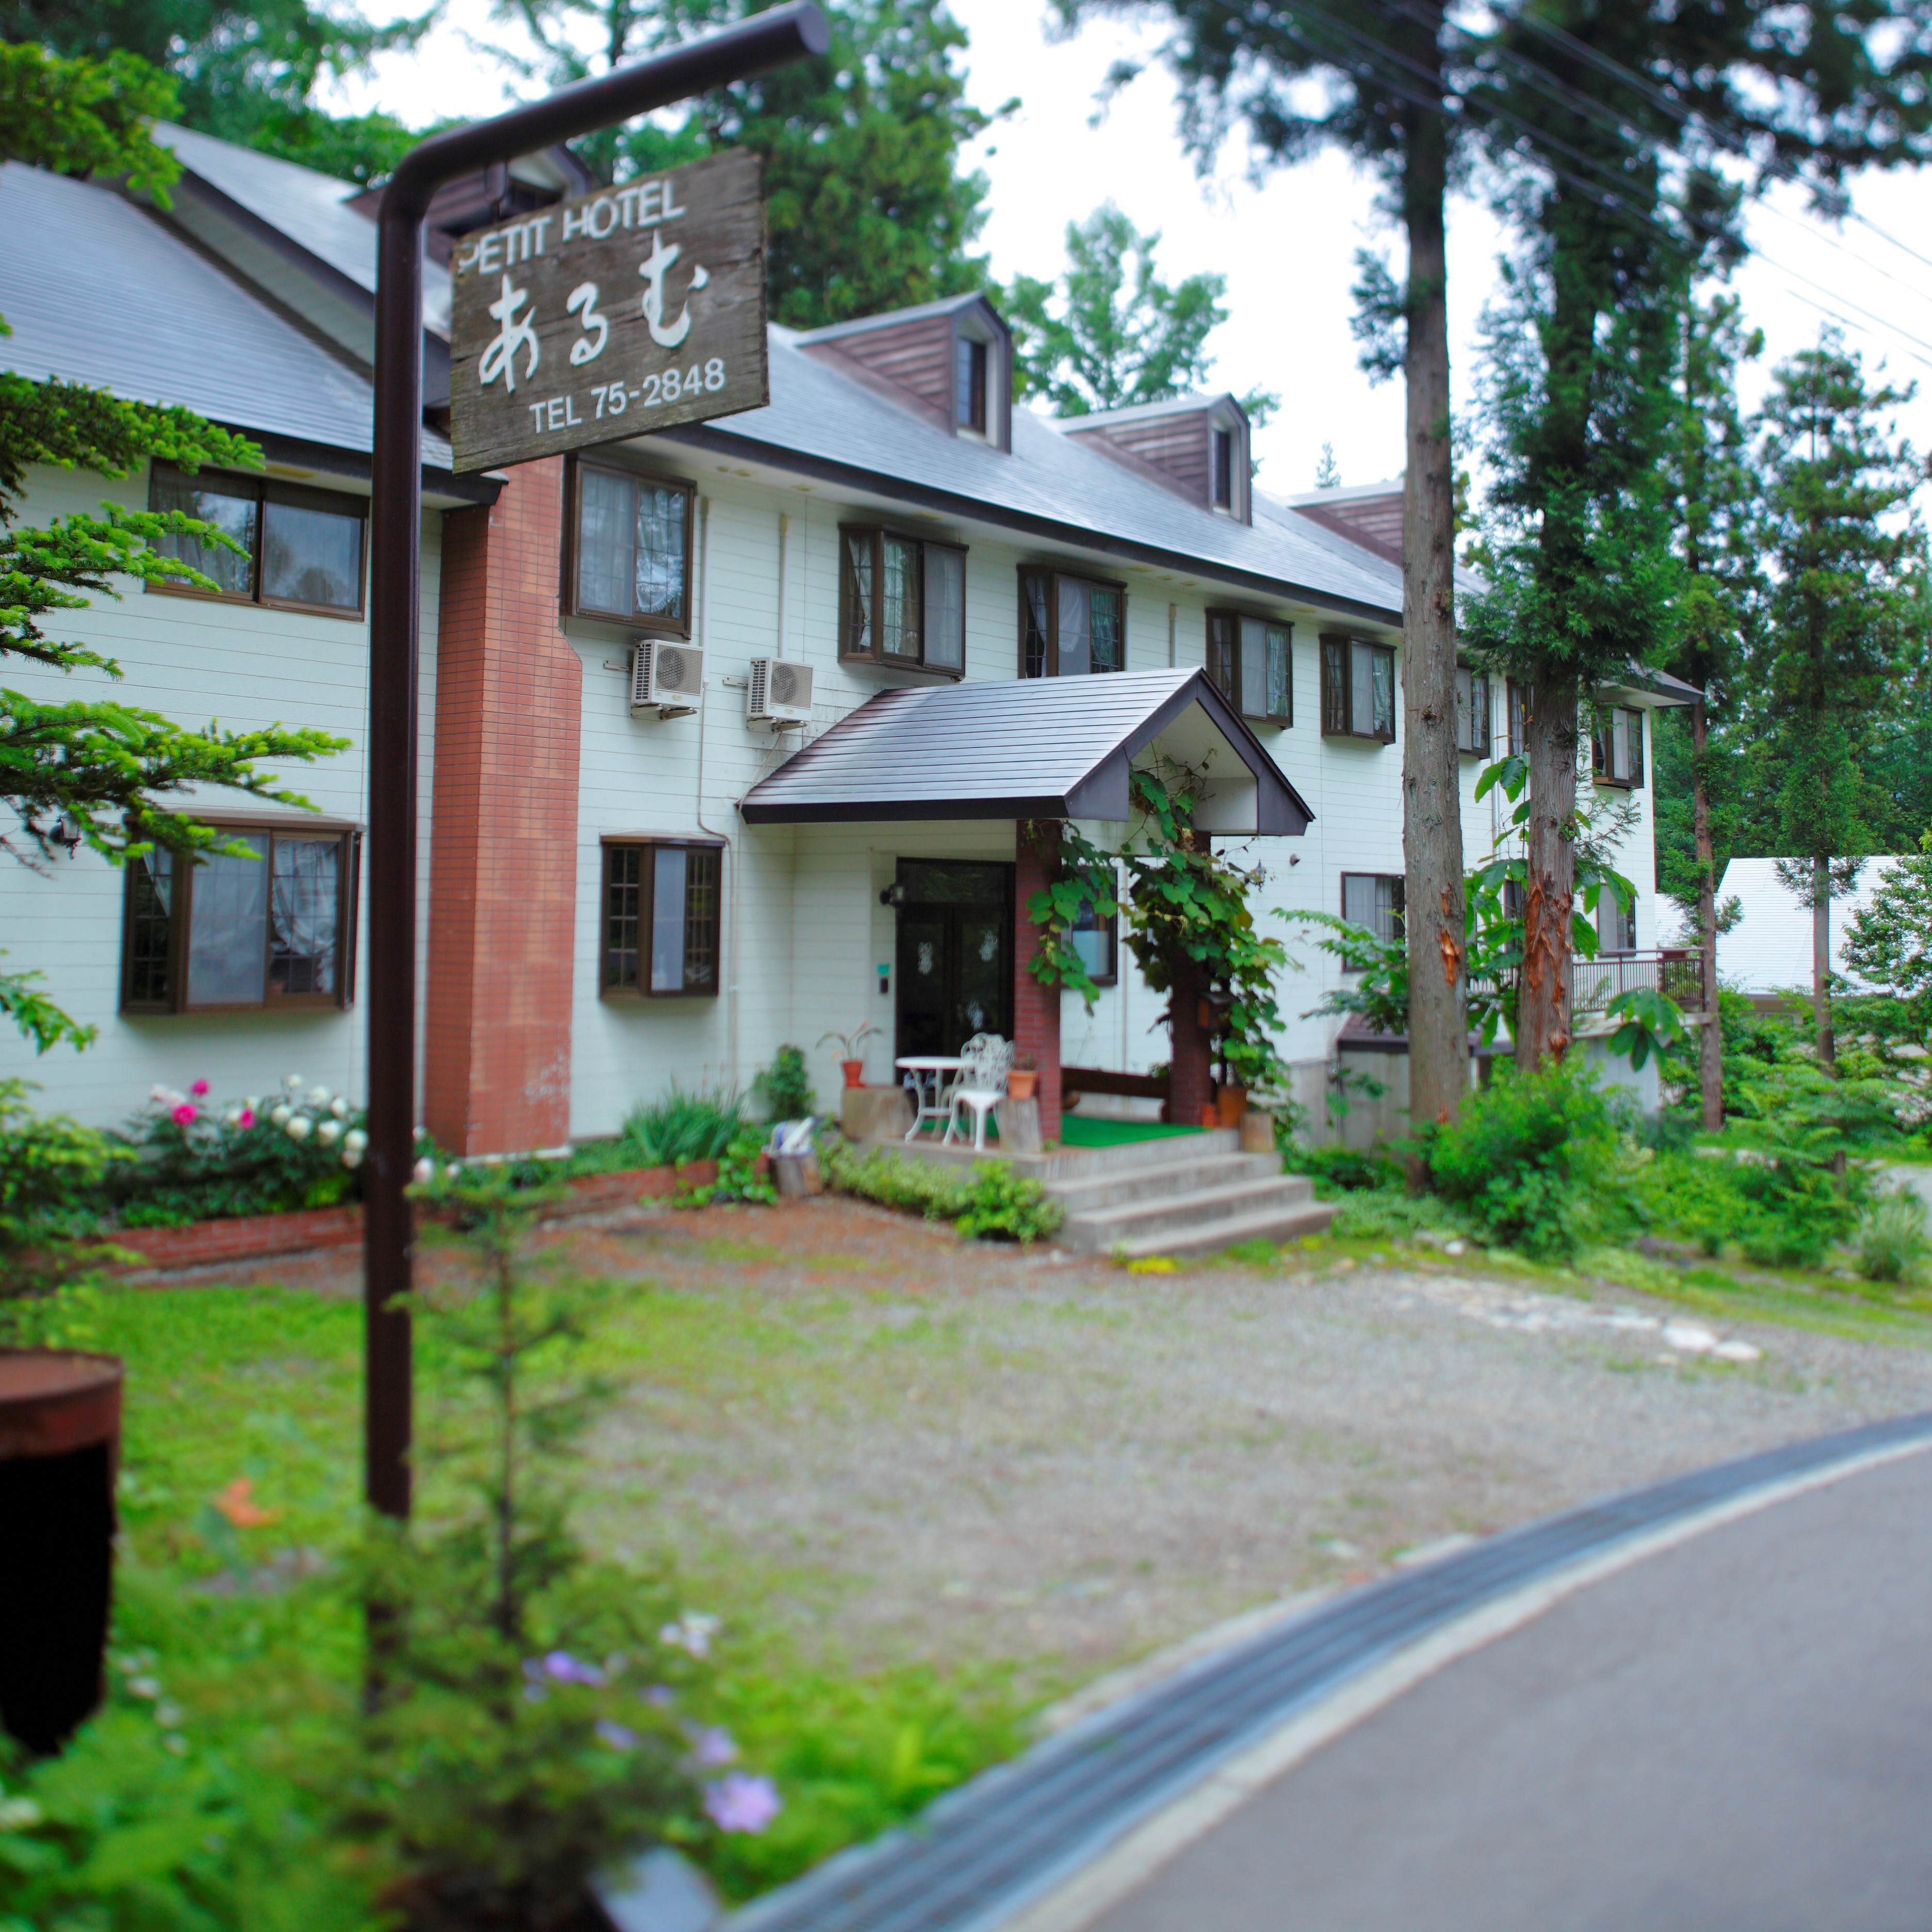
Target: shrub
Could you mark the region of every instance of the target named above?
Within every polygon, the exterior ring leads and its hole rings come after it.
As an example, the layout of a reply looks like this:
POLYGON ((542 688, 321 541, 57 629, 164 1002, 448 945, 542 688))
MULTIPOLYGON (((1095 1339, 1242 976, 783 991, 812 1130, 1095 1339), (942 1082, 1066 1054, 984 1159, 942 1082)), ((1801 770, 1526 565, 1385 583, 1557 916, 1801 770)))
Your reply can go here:
POLYGON ((890 1149, 878 1149, 862 1160, 842 1141, 828 1144, 821 1156, 829 1184, 836 1190, 858 1195, 886 1206, 920 1212, 928 1220, 950 1220, 968 1237, 1011 1239, 1027 1244, 1054 1232, 1061 1222, 1062 1210, 1038 1181, 1016 1174, 1004 1162, 980 1162, 968 1174, 954 1167, 907 1160, 890 1149))
POLYGON ((1283 1149, 1284 1172, 1310 1175, 1318 1182, 1318 1192, 1329 1198, 1335 1193, 1378 1189, 1402 1184, 1402 1171, 1394 1156, 1383 1147, 1358 1150, 1335 1144, 1310 1147, 1292 1142, 1283 1149))
POLYGON ((1430 1174, 1437 1192, 1467 1220, 1473 1233, 1486 1245, 1512 1246, 1537 1259, 1564 1259, 1580 1246, 1613 1240, 1628 1224, 1624 1145, 1617 1118, 1588 1071, 1560 1061, 1525 1076, 1507 1064, 1499 1067, 1491 1086, 1466 1100, 1456 1120, 1432 1130, 1425 1143, 1430 1174))
POLYGON ((1432 1196, 1410 1196, 1397 1184, 1348 1193, 1330 1227, 1330 1232, 1339 1238, 1400 1242, 1411 1240, 1419 1232, 1427 1228, 1452 1236, 1465 1232, 1444 1202, 1432 1196))
POLYGON ((761 1070, 754 1079, 753 1090, 770 1120, 800 1120, 813 1114, 816 1101, 802 1049, 794 1045, 780 1046, 770 1066, 761 1070))
POLYGON ((1872 1282, 1894 1283, 1913 1278, 1922 1268, 1932 1242, 1928 1242, 1926 1202, 1916 1192, 1903 1190, 1884 1195, 1868 1208, 1856 1232, 1858 1272, 1872 1282))
POLYGON ((776 1188, 768 1180, 758 1178, 756 1164, 764 1144, 759 1129, 742 1126, 718 1157, 718 1171, 716 1181, 695 1188, 679 1198, 678 1205, 700 1207, 718 1203, 750 1202, 770 1205, 778 1198, 776 1188))
POLYGON ((1681 1154, 1660 1156, 1640 1174, 1635 1196, 1652 1224, 1660 1232, 1696 1240, 1714 1256, 1734 1244, 1750 1262, 1762 1265, 1816 1267, 1834 1244, 1850 1238, 1870 1186, 1864 1170, 1853 1165, 1840 1178, 1828 1159, 1811 1159, 1787 1140, 1769 1148, 1730 1148, 1703 1156, 1681 1154))
POLYGON ((640 1165, 672 1166, 720 1159, 745 1124, 737 1096, 684 1091, 674 1082, 664 1100, 634 1108, 626 1120, 622 1137, 634 1148, 640 1165))
POLYGON ((290 1074, 278 1092, 218 1106, 209 1100, 208 1082, 197 1080, 187 1094, 157 1085, 146 1110, 122 1130, 120 1138, 135 1158, 110 1170, 106 1182, 123 1224, 130 1227, 178 1226, 190 1222, 330 1206, 354 1196, 367 1138, 363 1114, 344 1097, 290 1074))

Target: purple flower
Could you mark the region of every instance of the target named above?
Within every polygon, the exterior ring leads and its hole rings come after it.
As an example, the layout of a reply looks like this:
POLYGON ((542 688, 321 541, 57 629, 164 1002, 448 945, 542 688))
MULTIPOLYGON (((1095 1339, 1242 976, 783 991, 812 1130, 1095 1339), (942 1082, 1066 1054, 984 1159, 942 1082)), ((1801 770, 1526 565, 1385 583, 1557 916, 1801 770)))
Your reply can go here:
POLYGON ((646 1688, 639 1693, 641 1700, 658 1708, 668 1708, 674 1703, 674 1694, 668 1687, 662 1685, 652 1685, 646 1688))
POLYGON ((686 1736, 691 1744, 693 1763, 702 1768, 716 1768, 732 1762, 738 1755, 738 1748, 728 1730, 722 1727, 693 1726, 688 1728, 686 1736))
POLYGON ((628 1750, 636 1748, 639 1741, 637 1733, 620 1724, 606 1718, 598 1720, 594 1728, 598 1738, 614 1750, 628 1750))
POLYGON ((584 1663, 568 1652, 559 1650, 548 1654, 542 1660, 542 1668, 546 1675, 557 1682, 572 1682, 592 1687, 602 1686, 604 1681, 603 1672, 593 1666, 584 1663))
POLYGON ((758 1834, 766 1829, 782 1809, 782 1802, 772 1780, 765 1776, 734 1772, 704 1788, 704 1809, 714 1823, 723 1832, 758 1834))

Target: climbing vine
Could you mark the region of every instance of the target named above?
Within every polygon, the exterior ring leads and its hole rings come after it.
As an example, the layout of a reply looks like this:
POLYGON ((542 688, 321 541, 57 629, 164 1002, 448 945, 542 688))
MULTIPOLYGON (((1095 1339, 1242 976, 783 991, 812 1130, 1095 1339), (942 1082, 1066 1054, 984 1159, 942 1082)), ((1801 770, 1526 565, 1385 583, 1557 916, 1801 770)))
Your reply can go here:
POLYGON ((1266 880, 1262 869, 1240 867, 1197 835, 1192 819, 1202 789, 1199 776, 1178 766, 1132 774, 1130 797, 1142 819, 1118 852, 1098 848, 1070 822, 1060 824, 1058 875, 1029 900, 1027 910, 1040 940, 1029 969, 1042 983, 1078 993, 1090 1011, 1100 992, 1074 943, 1076 926, 1088 908, 1100 920, 1124 914, 1124 939, 1148 985, 1157 993, 1172 992, 1173 962, 1183 958, 1197 962, 1206 981, 1226 1003, 1218 1016, 1221 1054, 1232 1077, 1245 1088, 1286 1093, 1288 1075, 1274 1043, 1283 1022, 1274 993, 1277 976, 1292 963, 1282 943, 1260 934, 1249 902, 1266 880))

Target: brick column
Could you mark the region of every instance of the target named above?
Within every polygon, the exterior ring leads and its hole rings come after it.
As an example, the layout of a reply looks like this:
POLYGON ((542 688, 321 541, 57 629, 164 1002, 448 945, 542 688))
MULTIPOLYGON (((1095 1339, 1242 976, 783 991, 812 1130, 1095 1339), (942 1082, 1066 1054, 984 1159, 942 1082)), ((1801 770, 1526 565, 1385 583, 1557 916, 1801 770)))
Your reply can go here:
POLYGON ((1210 1033, 1199 1023, 1200 1002, 1208 990, 1208 977, 1199 964, 1181 954, 1170 960, 1170 1063, 1168 1118, 1173 1124, 1193 1126, 1201 1124, 1203 1109, 1212 1105, 1214 1099, 1210 1033))
POLYGON ((1057 1142, 1061 1132, 1060 991, 1043 986, 1028 968, 1039 947, 1039 933, 1026 910, 1030 897, 1044 888, 1057 871, 1060 829, 1058 821, 1042 821, 1034 838, 1022 825, 1017 844, 1015 878, 1013 1024, 1015 1049, 1034 1055, 1040 1076, 1036 1088, 1042 1139, 1057 1142))
POLYGON ((571 1027, 574 961, 581 664, 557 623, 563 514, 561 458, 514 466, 496 505, 446 513, 443 520, 425 1018, 425 1123, 441 1144, 464 1155, 518 1151, 560 1144, 569 1136, 571 1027))

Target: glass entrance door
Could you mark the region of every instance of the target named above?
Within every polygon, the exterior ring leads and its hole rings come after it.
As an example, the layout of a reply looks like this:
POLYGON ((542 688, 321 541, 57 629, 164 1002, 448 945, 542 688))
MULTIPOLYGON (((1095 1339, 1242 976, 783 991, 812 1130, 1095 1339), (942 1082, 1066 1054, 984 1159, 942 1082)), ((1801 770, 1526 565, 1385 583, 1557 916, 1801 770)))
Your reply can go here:
POLYGON ((904 896, 898 909, 896 1052, 898 1055, 953 1055, 976 1033, 995 1033, 1010 1039, 1012 1028, 1012 866, 999 863, 902 860, 898 865, 898 881, 904 896))

